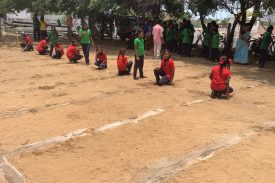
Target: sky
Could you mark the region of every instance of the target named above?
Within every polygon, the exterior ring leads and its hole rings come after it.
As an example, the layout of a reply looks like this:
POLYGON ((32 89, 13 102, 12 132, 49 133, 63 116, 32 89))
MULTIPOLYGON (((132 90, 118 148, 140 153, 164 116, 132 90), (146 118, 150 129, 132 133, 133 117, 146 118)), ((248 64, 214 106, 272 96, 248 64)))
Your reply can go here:
POLYGON ((231 14, 224 10, 220 10, 215 13, 215 14, 207 16, 210 18, 217 19, 222 20, 220 19, 230 18, 231 16, 231 14))

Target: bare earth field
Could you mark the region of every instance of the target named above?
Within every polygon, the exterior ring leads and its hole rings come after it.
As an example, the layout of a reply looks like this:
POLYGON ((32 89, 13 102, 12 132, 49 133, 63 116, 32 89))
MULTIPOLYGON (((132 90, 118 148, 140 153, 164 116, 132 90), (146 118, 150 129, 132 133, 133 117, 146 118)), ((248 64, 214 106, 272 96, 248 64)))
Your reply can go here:
MULTIPOLYGON (((172 183, 275 183, 275 63, 269 62, 266 69, 260 69, 255 66, 255 59, 251 60, 252 64, 248 66, 232 65, 233 76, 231 84, 235 90, 230 100, 210 100, 210 83, 208 76, 214 64, 201 58, 182 58, 175 56, 176 73, 174 86, 158 87, 153 85, 154 81, 153 69, 160 64, 152 59, 152 53, 147 52, 144 73, 149 78, 135 81, 130 76, 116 77, 116 66, 117 50, 121 47, 120 43, 104 42, 103 46, 108 54, 108 70, 97 71, 93 65, 87 66, 81 63, 75 65, 69 64, 65 57, 59 61, 51 59, 47 56, 40 56, 35 52, 24 53, 16 46, 1 46, 0 57, 0 182, 57 183, 77 182, 82 183, 155 183, 159 182, 172 183)), ((129 50, 130 60, 134 52, 129 50)), ((91 59, 94 60, 94 47, 91 59)))

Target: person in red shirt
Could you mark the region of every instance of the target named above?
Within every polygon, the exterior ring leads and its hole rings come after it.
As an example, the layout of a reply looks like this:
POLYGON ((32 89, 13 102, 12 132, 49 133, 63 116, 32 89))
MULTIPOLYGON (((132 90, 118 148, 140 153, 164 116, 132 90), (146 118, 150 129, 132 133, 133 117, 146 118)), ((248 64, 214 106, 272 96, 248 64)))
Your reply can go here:
POLYGON ((126 55, 125 56, 126 50, 122 48, 123 49, 120 49, 117 60, 118 76, 129 75, 130 75, 131 70, 133 65, 133 62, 131 61, 128 62, 128 59, 126 55))
POLYGON ((33 51, 33 43, 32 38, 28 35, 24 33, 22 33, 23 40, 24 41, 20 43, 20 45, 24 52, 25 51, 33 51))
POLYGON ((62 45, 58 42, 57 42, 55 46, 55 54, 53 54, 52 58, 55 59, 61 59, 61 58, 64 54, 64 49, 62 45))
POLYGON ((169 51, 168 50, 164 50, 161 63, 161 67, 159 68, 155 68, 154 70, 154 74, 156 78, 156 82, 155 84, 160 86, 165 85, 174 85, 174 81, 175 69, 174 62, 169 51), (161 76, 162 78, 159 77, 161 76))
POLYGON ((80 51, 78 50, 77 50, 75 41, 72 41, 71 45, 67 48, 66 55, 70 62, 75 63, 77 63, 77 61, 82 59, 83 57, 84 56, 80 55, 80 51))
POLYGON ((219 62, 219 66, 217 66, 213 67, 212 71, 209 77, 211 80, 211 88, 212 92, 211 94, 211 98, 215 98, 217 97, 222 98, 220 97, 226 96, 228 100, 230 96, 231 95, 229 94, 233 92, 233 88, 229 86, 229 82, 231 78, 231 72, 229 69, 230 63, 232 63, 228 57, 222 57, 219 62))
POLYGON ((99 70, 107 69, 107 57, 103 50, 101 46, 97 46, 95 59, 95 63, 93 63, 97 66, 99 70))
POLYGON ((36 48, 39 54, 42 55, 47 55, 45 54, 49 53, 47 43, 49 42, 47 41, 49 40, 45 39, 43 40, 38 44, 37 48, 36 48))

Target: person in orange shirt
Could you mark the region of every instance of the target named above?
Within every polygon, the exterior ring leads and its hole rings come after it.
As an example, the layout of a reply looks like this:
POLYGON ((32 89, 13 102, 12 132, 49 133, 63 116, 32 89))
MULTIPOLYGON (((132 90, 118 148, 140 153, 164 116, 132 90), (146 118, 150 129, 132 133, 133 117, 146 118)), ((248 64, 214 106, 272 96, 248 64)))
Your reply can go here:
POLYGON ((77 61, 82 59, 83 57, 84 56, 80 55, 80 51, 78 50, 77 50, 75 41, 72 41, 71 45, 67 48, 66 55, 70 62, 75 63, 77 63, 77 61))
POLYGON ((129 75, 130 75, 131 70, 133 65, 133 62, 131 61, 128 62, 128 59, 126 55, 125 56, 126 50, 122 48, 123 49, 120 49, 117 60, 118 76, 129 75))
POLYGON ((24 52, 25 51, 33 51, 33 43, 32 38, 28 35, 24 33, 22 33, 23 40, 24 41, 20 43, 20 45, 24 52))
POLYGON ((174 81, 175 69, 173 58, 172 60, 170 52, 169 50, 164 50, 161 63, 161 67, 159 68, 155 68, 154 70, 154 74, 156 78, 156 82, 155 85, 160 85, 158 86, 167 85, 174 85, 174 81), (159 77, 161 76, 162 78, 159 77))
POLYGON ((48 43, 48 39, 43 39, 38 45, 36 49, 37 49, 38 53, 41 55, 45 55, 49 53, 47 43, 48 43))
POLYGON ((58 42, 57 42, 54 49, 55 51, 55 52, 52 57, 54 59, 61 59, 61 58, 64 54, 64 49, 62 45, 58 42))
POLYGON ((97 46, 95 59, 95 63, 94 63, 98 68, 100 70, 107 69, 107 57, 103 50, 101 46, 97 46))

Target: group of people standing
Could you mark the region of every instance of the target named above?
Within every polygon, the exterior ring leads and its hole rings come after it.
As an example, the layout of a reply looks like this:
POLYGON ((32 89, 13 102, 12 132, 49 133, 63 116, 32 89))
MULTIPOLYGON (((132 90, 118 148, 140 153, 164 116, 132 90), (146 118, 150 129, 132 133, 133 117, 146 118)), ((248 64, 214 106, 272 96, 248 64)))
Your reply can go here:
POLYGON ((44 16, 41 16, 39 21, 38 16, 36 13, 33 18, 33 27, 34 39, 35 41, 39 41, 46 38, 48 36, 47 31, 47 26, 48 26, 46 21, 44 20, 44 16))
MULTIPOLYGON (((234 61, 239 64, 247 65, 249 62, 249 43, 251 36, 251 25, 248 23, 244 25, 241 31, 238 39, 236 44, 236 48, 234 57, 234 61)), ((261 55, 260 60, 258 63, 259 67, 265 67, 266 62, 268 58, 268 48, 270 44, 272 41, 272 33, 274 29, 274 27, 273 26, 269 26, 266 31, 263 35, 259 45, 259 51, 261 55)))
MULTIPOLYGON (((152 33, 154 45, 154 58, 159 60, 160 56, 161 50, 165 48, 171 52, 178 53, 182 56, 188 57, 192 57, 192 46, 194 38, 195 28, 189 20, 182 19, 184 20, 179 24, 172 22, 174 21, 162 22, 156 22, 156 24, 153 28, 152 33)), ((219 46, 220 42, 223 38, 219 32, 219 26, 214 20, 206 25, 202 23, 202 33, 203 37, 202 44, 203 48, 202 51, 201 56, 213 62, 218 61, 220 53, 219 46)), ((247 22, 242 28, 242 29, 237 40, 234 58, 233 58, 235 63, 240 64, 247 65, 249 60, 248 56, 249 52, 249 42, 251 38, 251 32, 252 26, 247 22)), ((272 40, 272 36, 273 26, 269 26, 266 31, 263 35, 259 45, 259 50, 258 50, 261 55, 260 60, 258 63, 260 67, 264 67, 266 63, 268 56, 268 48, 272 40)))
MULTIPOLYGON (((176 24, 171 21, 165 22, 157 22, 152 31, 153 38, 154 44, 154 59, 160 59, 160 53, 162 48, 167 48, 170 52, 179 53, 183 57, 192 57, 192 45, 194 41, 194 36, 195 30, 190 20, 183 19, 183 20, 180 24, 176 24)), ((218 26, 215 21, 213 21, 207 25, 202 25, 203 31, 203 49, 202 56, 209 59, 213 61, 218 60, 219 52, 219 43, 222 38, 218 30, 218 26)))

